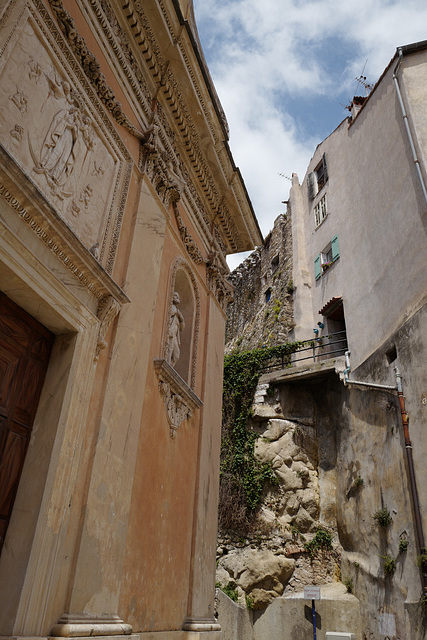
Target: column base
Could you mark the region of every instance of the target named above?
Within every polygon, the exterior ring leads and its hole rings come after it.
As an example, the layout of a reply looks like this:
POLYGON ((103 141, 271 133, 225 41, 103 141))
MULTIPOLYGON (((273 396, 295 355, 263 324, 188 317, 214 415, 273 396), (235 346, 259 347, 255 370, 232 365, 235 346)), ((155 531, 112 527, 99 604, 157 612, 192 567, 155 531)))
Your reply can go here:
POLYGON ((97 616, 81 614, 64 614, 53 627, 51 631, 51 637, 65 638, 98 637, 102 636, 106 637, 128 635, 132 634, 132 629, 131 625, 126 624, 116 615, 105 615, 97 616))

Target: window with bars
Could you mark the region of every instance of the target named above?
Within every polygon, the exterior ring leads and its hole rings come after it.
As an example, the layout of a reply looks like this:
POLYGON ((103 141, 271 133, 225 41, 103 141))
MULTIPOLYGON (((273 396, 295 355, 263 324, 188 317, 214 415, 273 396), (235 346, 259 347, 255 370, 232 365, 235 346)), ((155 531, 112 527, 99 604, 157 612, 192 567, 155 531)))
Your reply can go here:
POLYGON ((326 217, 327 216, 326 195, 324 195, 314 207, 315 227, 318 227, 323 221, 326 217))

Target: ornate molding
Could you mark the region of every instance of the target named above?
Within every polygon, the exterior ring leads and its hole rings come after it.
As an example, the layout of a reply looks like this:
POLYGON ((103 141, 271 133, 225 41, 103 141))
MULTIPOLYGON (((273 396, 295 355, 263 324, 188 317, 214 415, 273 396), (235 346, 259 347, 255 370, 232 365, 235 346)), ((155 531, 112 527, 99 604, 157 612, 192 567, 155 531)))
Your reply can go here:
POLYGON ((200 399, 175 370, 165 359, 155 359, 154 365, 159 381, 159 390, 163 398, 170 428, 170 434, 171 438, 175 437, 180 426, 184 420, 190 419, 195 409, 200 407, 204 404, 200 399))
POLYGON ((111 296, 120 304, 130 302, 122 290, 112 279, 95 257, 80 241, 64 221, 17 165, 13 161, 6 150, 0 144, 0 164, 6 169, 0 169, 0 197, 47 247, 73 276, 84 287, 99 301, 107 296, 111 296))
POLYGON ((130 635, 132 632, 132 626, 123 622, 117 615, 103 615, 95 616, 88 614, 64 614, 53 627, 50 635, 54 637, 67 638, 102 636, 107 636, 130 635))
POLYGON ((159 138, 159 129, 158 125, 153 125, 150 134, 142 147, 141 169, 146 172, 154 186, 159 196, 167 207, 171 203, 176 203, 181 197, 181 193, 185 185, 185 181, 177 174, 179 170, 176 159, 163 146, 159 138))
POLYGON ((111 114, 115 121, 126 129, 133 135, 143 142, 147 139, 149 131, 139 131, 130 121, 124 112, 120 103, 115 96, 113 89, 107 84, 105 76, 101 71, 100 66, 96 58, 87 47, 84 38, 79 34, 73 19, 63 6, 62 0, 49 0, 49 3, 56 17, 58 24, 68 43, 71 49, 78 60, 86 76, 94 88, 98 96, 111 114))
POLYGON ((100 300, 98 305, 97 316, 100 321, 96 350, 94 358, 96 362, 99 358, 100 351, 105 348, 108 344, 105 339, 108 329, 120 310, 120 304, 111 296, 106 296, 100 300))
POLYGON ((213 248, 208 255, 208 259, 206 265, 206 271, 207 283, 209 288, 217 300, 224 312, 225 312, 229 303, 233 301, 233 293, 234 289, 231 283, 227 279, 228 269, 225 268, 221 260, 221 254, 213 248))
POLYGON ((185 247, 187 252, 192 259, 197 265, 204 264, 205 260, 202 255, 197 245, 188 230, 185 226, 179 212, 178 207, 176 202, 173 202, 173 207, 178 228, 180 235, 185 247))

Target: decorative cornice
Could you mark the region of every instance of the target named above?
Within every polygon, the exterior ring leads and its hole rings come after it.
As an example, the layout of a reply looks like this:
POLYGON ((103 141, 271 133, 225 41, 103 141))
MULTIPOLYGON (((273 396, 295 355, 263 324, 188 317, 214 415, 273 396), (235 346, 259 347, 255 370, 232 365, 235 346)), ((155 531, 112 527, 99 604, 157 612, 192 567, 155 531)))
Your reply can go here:
POLYGON ((62 0, 49 0, 49 3, 55 15, 60 28, 66 39, 71 49, 78 60, 86 76, 91 83, 100 99, 118 124, 122 126, 141 141, 145 141, 150 131, 139 131, 130 121, 124 112, 120 103, 116 98, 113 90, 107 83, 104 74, 100 71, 100 66, 96 58, 87 47, 84 38, 79 34, 73 19, 63 6, 62 0))
POLYGON ((8 173, 4 170, 0 170, 0 196, 15 212, 56 257, 89 292, 100 301, 107 296, 111 296, 120 304, 130 302, 126 295, 74 234, 34 185, 10 157, 5 149, 0 144, 0 164, 8 168, 8 173))
POLYGON ((174 202, 173 207, 178 228, 180 235, 187 252, 192 259, 197 265, 204 264, 205 261, 197 245, 188 230, 185 226, 179 212, 178 207, 176 202, 174 202))
POLYGON ((234 288, 227 279, 228 270, 223 266, 219 252, 213 249, 209 253, 206 265, 206 273, 207 283, 209 288, 217 300, 224 312, 225 312, 229 303, 233 301, 233 294, 234 288))
POLYGON ((175 370, 165 359, 155 359, 154 365, 159 381, 159 390, 163 397, 170 428, 170 434, 171 438, 175 437, 180 426, 184 420, 190 419, 195 409, 200 407, 204 404, 200 399, 175 370))

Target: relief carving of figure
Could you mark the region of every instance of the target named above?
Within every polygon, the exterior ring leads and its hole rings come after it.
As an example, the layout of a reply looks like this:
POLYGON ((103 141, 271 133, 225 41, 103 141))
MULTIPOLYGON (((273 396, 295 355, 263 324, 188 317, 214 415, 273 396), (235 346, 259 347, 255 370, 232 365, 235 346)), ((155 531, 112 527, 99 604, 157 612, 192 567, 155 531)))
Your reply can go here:
POLYGON ((74 164, 75 158, 73 150, 79 132, 78 111, 74 106, 67 109, 61 109, 53 119, 45 139, 42 151, 41 166, 45 173, 58 185, 63 185, 72 172, 74 164))
POLYGON ((81 143, 86 152, 82 165, 86 159, 88 152, 93 150, 93 143, 90 119, 75 106, 71 106, 62 109, 54 116, 47 132, 40 154, 40 161, 38 161, 29 140, 30 151, 35 163, 34 172, 44 174, 54 194, 61 198, 69 197, 73 194, 64 190, 65 186, 73 171, 76 159, 79 154, 76 150, 81 143))
POLYGON ((181 333, 185 327, 184 318, 177 305, 181 304, 179 295, 176 291, 173 295, 171 312, 169 324, 169 328, 166 351, 166 360, 173 368, 180 358, 181 338, 181 333))

